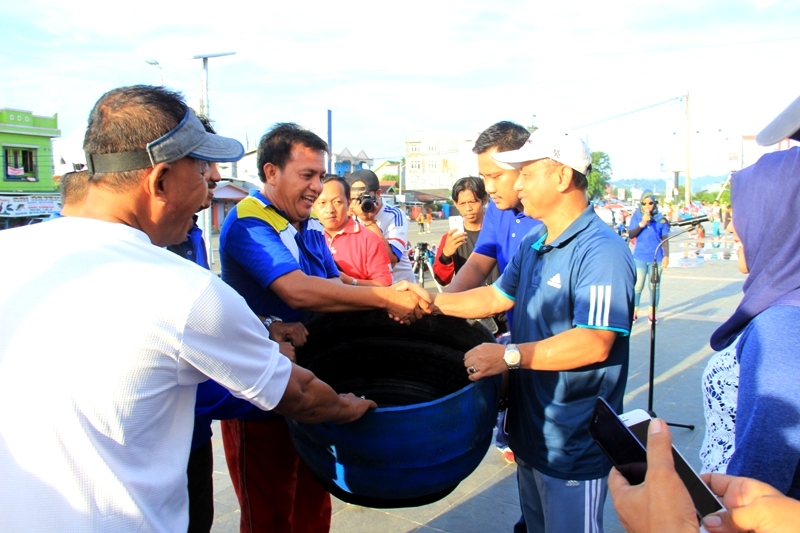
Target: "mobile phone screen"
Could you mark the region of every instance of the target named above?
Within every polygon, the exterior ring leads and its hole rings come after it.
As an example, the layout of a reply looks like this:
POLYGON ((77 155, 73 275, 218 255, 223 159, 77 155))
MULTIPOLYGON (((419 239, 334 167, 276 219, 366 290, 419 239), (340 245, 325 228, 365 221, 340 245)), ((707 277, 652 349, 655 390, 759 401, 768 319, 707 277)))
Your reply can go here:
MULTIPOLYGON (((673 447, 672 452, 676 471, 688 490, 698 513, 702 517, 712 513, 717 512, 723 509, 716 497, 705 484, 702 480, 686 462, 677 450, 673 447)), ((650 421, 645 421, 630 426, 630 430, 636 437, 641 442, 646 446, 649 425, 650 421)))
POLYGON ((599 397, 590 424, 589 432, 615 466, 632 485, 642 484, 646 473, 647 465, 646 449, 604 400, 599 397))

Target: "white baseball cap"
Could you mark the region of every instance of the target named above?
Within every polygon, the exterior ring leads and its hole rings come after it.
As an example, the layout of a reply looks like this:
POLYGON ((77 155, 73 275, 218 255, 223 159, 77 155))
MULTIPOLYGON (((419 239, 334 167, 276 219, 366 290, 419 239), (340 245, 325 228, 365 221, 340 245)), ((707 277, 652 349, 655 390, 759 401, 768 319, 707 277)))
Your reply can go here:
POLYGON ((591 155, 585 143, 573 132, 557 130, 537 129, 530 136, 524 145, 518 150, 494 153, 492 158, 499 163, 503 163, 518 168, 524 163, 548 158, 570 167, 582 174, 586 174, 591 162, 591 155))

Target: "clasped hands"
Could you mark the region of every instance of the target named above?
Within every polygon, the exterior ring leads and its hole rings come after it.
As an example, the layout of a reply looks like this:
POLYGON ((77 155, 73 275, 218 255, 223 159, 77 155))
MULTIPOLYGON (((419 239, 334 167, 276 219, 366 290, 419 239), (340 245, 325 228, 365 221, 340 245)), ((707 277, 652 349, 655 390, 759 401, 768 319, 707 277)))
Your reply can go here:
POLYGON ((389 288, 390 295, 388 307, 389 316, 395 320, 404 324, 409 324, 433 312, 433 298, 431 294, 418 285, 407 281, 402 281, 395 284, 389 288))

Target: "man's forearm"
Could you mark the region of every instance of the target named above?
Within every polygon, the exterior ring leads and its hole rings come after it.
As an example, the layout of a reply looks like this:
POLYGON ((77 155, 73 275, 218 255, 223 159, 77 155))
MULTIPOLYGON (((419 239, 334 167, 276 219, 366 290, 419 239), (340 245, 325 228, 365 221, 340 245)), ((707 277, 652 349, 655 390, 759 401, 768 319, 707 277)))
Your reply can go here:
POLYGON ((482 286, 485 282, 488 276, 496 264, 496 260, 487 256, 473 252, 469 257, 465 264, 461 267, 449 285, 445 288, 445 292, 450 293, 462 292, 482 286))
POLYGON ((376 309, 388 309, 388 302, 385 297, 385 292, 388 288, 349 286, 345 285, 339 280, 330 280, 314 276, 308 276, 296 271, 277 279, 270 287, 290 308, 297 310, 320 312, 337 312, 376 309))
POLYGON ((356 399, 340 396, 327 384, 317 378, 313 373, 293 364, 292 374, 283 396, 273 411, 298 421, 310 424, 329 421, 333 421, 339 423, 348 422, 358 418, 366 411, 367 407, 357 405, 364 402, 356 399))
POLYGON ((440 293, 435 295, 434 303, 434 313, 464 318, 481 318, 496 315, 513 307, 513 301, 500 294, 497 290, 490 286, 484 286, 464 292, 456 293, 440 293))
POLYGON ((558 371, 564 371, 579 368, 606 360, 617 334, 612 331, 576 327, 544 340, 536 342, 516 344, 522 357, 521 367, 535 370, 558 371))
POLYGON ((362 225, 368 230, 371 231, 380 237, 389 256, 389 258, 392 268, 396 265, 398 261, 398 257, 395 253, 393 248, 376 222, 372 221, 365 221, 361 220, 362 225))

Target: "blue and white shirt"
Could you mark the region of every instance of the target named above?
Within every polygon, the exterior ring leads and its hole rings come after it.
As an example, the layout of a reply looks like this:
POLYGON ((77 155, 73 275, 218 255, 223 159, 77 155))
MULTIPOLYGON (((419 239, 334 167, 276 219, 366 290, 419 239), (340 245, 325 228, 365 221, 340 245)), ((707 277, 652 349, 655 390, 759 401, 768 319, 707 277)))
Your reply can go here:
POLYGON ((529 465, 547 475, 558 478, 582 480, 602 478, 608 474, 611 464, 588 434, 589 421, 597 396, 603 396, 617 412, 622 412, 622 401, 628 372, 629 336, 633 306, 635 271, 631 254, 625 242, 595 214, 590 205, 558 238, 548 245, 544 244, 548 228, 535 229, 524 238, 516 254, 494 287, 505 296, 515 301, 515 312, 511 336, 517 344, 543 340, 577 327, 611 330, 618 334, 607 359, 602 362, 568 371, 546 371, 518 370, 510 373, 510 403, 507 422, 511 448, 529 465))
POLYGON ((389 242, 393 252, 398 259, 392 270, 393 274, 393 283, 397 283, 404 280, 414 283, 415 279, 411 263, 408 254, 408 222, 403 211, 397 207, 384 203, 375 218, 375 222, 381 230, 385 239, 389 242))
POLYGON ((309 317, 306 313, 292 309, 275 294, 269 287, 276 279, 293 271, 300 270, 307 275, 328 278, 339 278, 339 272, 327 245, 322 225, 314 218, 304 220, 299 232, 274 205, 257 190, 252 190, 249 197, 237 204, 224 221, 220 236, 221 278, 230 285, 244 298, 251 309, 260 316, 277 316, 288 322, 305 322, 309 317))

